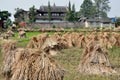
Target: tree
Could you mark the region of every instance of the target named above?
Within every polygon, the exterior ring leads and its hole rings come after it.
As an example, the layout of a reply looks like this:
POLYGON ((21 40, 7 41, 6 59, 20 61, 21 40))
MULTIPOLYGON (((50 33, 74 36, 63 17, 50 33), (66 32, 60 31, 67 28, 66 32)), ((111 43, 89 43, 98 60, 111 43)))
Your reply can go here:
POLYGON ((84 0, 80 8, 80 12, 81 16, 88 17, 89 18, 94 17, 95 11, 95 6, 93 4, 92 0, 84 0))
POLYGON ((71 2, 69 0, 69 4, 68 9, 71 13, 71 2))
POLYGON ((26 19, 26 16, 28 16, 28 11, 22 10, 24 9, 16 8, 15 11, 16 11, 14 15, 15 19, 15 22, 18 23, 23 21, 24 23, 26 19))
MULTIPOLYGON (((4 22, 7 22, 8 19, 11 15, 12 14, 7 11, 0 11, 0 27, 5 28, 4 26, 4 22)), ((9 20, 10 20, 10 19, 9 18, 9 20)), ((7 26, 7 25, 6 24, 6 26, 7 26)))
POLYGON ((71 2, 69 2, 68 10, 65 18, 66 20, 71 22, 75 21, 75 12, 76 14, 75 9, 75 5, 73 4, 71 9, 71 2))
POLYGON ((115 24, 118 26, 120 26, 120 18, 119 16, 116 20, 115 24))
POLYGON ((73 4, 72 7, 72 21, 75 21, 76 15, 75 8, 75 4, 73 4))
POLYGON ((107 17, 107 12, 109 12, 111 8, 110 9, 109 2, 110 4, 109 0, 94 0, 96 9, 96 16, 100 18, 100 17, 103 18, 107 17))
POLYGON ((0 11, 0 20, 7 20, 11 15, 12 14, 7 11, 0 11))
POLYGON ((48 2, 48 20, 51 21, 51 9, 50 2, 48 2))
POLYGON ((21 14, 22 10, 23 9, 17 8, 14 10, 16 11, 14 15, 15 18, 20 17, 20 12, 21 14))
POLYGON ((34 4, 30 9, 29 7, 29 21, 30 23, 35 22, 35 20, 36 10, 34 4))
POLYGON ((8 18, 5 23, 6 26, 12 26, 12 22, 10 18, 8 18))

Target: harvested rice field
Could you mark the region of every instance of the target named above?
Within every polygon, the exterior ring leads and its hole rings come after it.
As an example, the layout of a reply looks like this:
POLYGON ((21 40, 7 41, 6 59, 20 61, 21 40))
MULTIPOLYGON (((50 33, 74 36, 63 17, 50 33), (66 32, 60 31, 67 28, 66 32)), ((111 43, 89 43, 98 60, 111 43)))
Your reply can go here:
POLYGON ((8 40, 3 46, 3 39, 0 39, 0 45, 1 43, 0 50, 0 68, 2 68, 0 78, 0 80, 31 80, 81 80, 120 80, 120 43, 119 38, 120 40, 120 34, 118 33, 99 33, 95 32, 87 33, 80 32, 60 33, 49 32, 45 33, 35 32, 26 32, 26 38, 18 38, 19 34, 17 33, 16 32, 14 37, 7 38, 12 40, 11 44, 8 43, 8 40), (13 68, 9 68, 11 72, 8 74, 6 70, 6 69, 9 66, 13 68), (12 61, 11 62, 7 62, 8 58, 12 61), (95 67, 96 70, 92 70, 94 69, 91 67, 95 67), (11 57, 13 53, 14 57, 11 57), (31 72, 35 74, 33 76, 31 72), (95 44, 97 44, 98 42, 99 46, 95 44), (31 77, 26 76, 28 75, 31 76, 31 77), (14 39, 15 41, 15 46, 14 43, 14 39), (15 56, 19 56, 20 57, 15 57, 15 56), (104 65, 106 66, 104 68, 103 64, 104 65), (42 66, 43 67, 45 68, 43 70, 42 66), (97 70, 97 69, 101 69, 102 70, 97 70), (11 78, 10 74, 11 75, 13 76, 11 78), (81 66, 83 67, 81 70, 81 66), (16 75, 14 74, 19 73, 16 75), (7 44, 7 46, 4 45, 7 44), (20 69, 21 73, 19 71, 20 69), (23 72, 27 71, 26 72, 26 73, 23 72), (94 44, 91 43, 96 43, 94 44), (38 49, 36 50, 33 49, 38 49), (22 50, 23 52, 20 51, 22 50), (18 62, 16 61, 19 60, 18 62), (17 75, 22 75, 20 76, 17 75))

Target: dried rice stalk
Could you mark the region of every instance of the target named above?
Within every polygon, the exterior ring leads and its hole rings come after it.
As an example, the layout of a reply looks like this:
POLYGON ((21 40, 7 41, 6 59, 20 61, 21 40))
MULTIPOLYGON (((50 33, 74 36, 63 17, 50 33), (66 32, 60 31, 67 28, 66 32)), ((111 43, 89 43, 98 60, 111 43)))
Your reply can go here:
POLYGON ((58 50, 65 49, 69 48, 68 41, 63 37, 59 39, 58 42, 58 50))
POLYGON ((2 36, 2 39, 8 39, 9 38, 9 34, 5 33, 4 33, 0 35, 1 38, 2 36))
POLYGON ((62 34, 59 32, 56 33, 52 36, 50 37, 58 44, 56 46, 58 50, 69 48, 68 47, 66 38, 62 37, 62 34))
POLYGON ((8 29, 7 33, 10 37, 14 37, 15 35, 15 33, 13 31, 9 30, 8 29))
POLYGON ((63 35, 59 32, 55 32, 57 33, 53 33, 55 34, 51 37, 57 40, 58 41, 62 36, 63 35))
POLYGON ((52 38, 47 38, 45 42, 43 44, 41 48, 43 50, 49 54, 53 55, 54 53, 54 55, 57 54, 58 48, 58 44, 56 40, 52 38))
POLYGON ((27 36, 26 37, 26 32, 22 30, 23 31, 19 31, 18 36, 20 38, 26 38, 27 36))
POLYGON ((94 41, 93 41, 89 43, 87 43, 89 44, 85 47, 83 55, 78 69, 81 73, 88 74, 112 74, 116 73, 116 71, 112 69, 108 58, 107 55, 108 53, 102 48, 101 48, 99 43, 94 41))
POLYGON ((15 45, 16 44, 12 41, 7 41, 9 42, 4 42, 3 46, 3 51, 2 49, 3 53, 4 54, 7 54, 3 56, 6 58, 4 58, 3 63, 4 63, 2 69, 2 73, 4 77, 4 80, 63 80, 64 73, 64 69, 54 60, 48 56, 47 55, 45 52, 41 51, 38 49, 32 49, 28 48, 24 49, 22 48, 18 48, 14 47, 15 45), (9 47, 4 46, 5 45, 9 45, 9 47), (6 49, 5 48, 7 48, 7 51, 6 49), (6 51, 4 51, 4 48, 5 50, 6 51), (5 52, 7 52, 5 53, 4 52, 5 52))
POLYGON ((11 40, 5 40, 2 44, 2 50, 3 56, 2 54, 3 58, 2 71, 1 72, 5 78, 5 80, 9 80, 9 79, 11 76, 11 68, 15 60, 15 56, 14 58, 15 54, 14 51, 16 48, 16 42, 11 40))
POLYGON ((78 43, 79 34, 75 32, 72 32, 70 35, 70 37, 73 47, 75 47, 79 44, 78 43))
POLYGON ((119 46, 120 48, 120 34, 113 32, 112 35, 111 40, 112 38, 112 45, 117 46, 119 46))
POLYGON ((27 46, 29 48, 41 48, 42 46, 45 42, 48 37, 49 39, 49 35, 46 33, 42 34, 41 34, 35 37, 31 38, 31 39, 27 46))
POLYGON ((86 40, 84 35, 83 35, 79 38, 78 39, 78 43, 77 47, 80 48, 84 48, 86 44, 86 40))
POLYGON ((37 37, 32 37, 27 46, 29 48, 38 48, 39 46, 38 42, 37 37))
POLYGON ((112 45, 110 33, 105 32, 104 34, 103 32, 103 35, 99 37, 99 39, 101 47, 112 48, 112 45))
POLYGON ((17 80, 15 79, 20 80, 61 80, 63 79, 64 71, 61 67, 61 66, 56 63, 54 59, 53 61, 53 59, 48 57, 46 54, 46 53, 38 51, 32 51, 28 49, 27 51, 27 49, 23 51, 25 53, 22 53, 22 54, 17 57, 19 57, 18 59, 19 63, 17 62, 16 61, 13 67, 12 68, 13 77, 12 75, 11 80, 17 80))
POLYGON ((69 33, 65 33, 62 37, 63 40, 64 38, 67 42, 68 48, 74 47, 73 46, 73 44, 71 38, 71 34, 69 33))
POLYGON ((43 50, 49 54, 56 54, 58 49, 58 42, 55 38, 51 37, 48 37, 50 36, 46 33, 42 34, 41 34, 37 36, 32 38, 27 46, 29 48, 38 48, 43 50))

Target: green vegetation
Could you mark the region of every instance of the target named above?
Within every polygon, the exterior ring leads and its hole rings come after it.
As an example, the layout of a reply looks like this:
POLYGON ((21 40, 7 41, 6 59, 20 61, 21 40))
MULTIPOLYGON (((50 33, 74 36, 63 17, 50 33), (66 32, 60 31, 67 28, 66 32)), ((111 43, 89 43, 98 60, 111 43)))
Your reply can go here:
POLYGON ((16 8, 15 11, 14 18, 21 18, 19 21, 19 19, 14 22, 17 24, 22 21, 25 21, 23 11, 25 10, 18 8, 16 8))
POLYGON ((48 20, 51 21, 51 9, 50 2, 48 2, 48 20))
POLYGON ((82 8, 80 10, 80 14, 81 16, 90 18, 95 17, 107 18, 108 16, 107 17, 107 12, 111 11, 110 10, 109 2, 110 4, 109 0, 84 0, 80 8, 82 8), (93 3, 93 1, 94 1, 94 2, 93 3))
POLYGON ((34 4, 33 6, 29 8, 29 11, 26 11, 20 8, 16 8, 15 11, 14 17, 16 18, 15 23, 17 24, 21 22, 31 23, 36 21, 35 20, 36 10, 34 4))
POLYGON ((95 16, 104 18, 108 17, 107 14, 107 12, 109 12, 111 8, 109 5, 110 1, 109 3, 109 0, 94 0, 95 2, 96 13, 97 15, 95 16))
POLYGON ((11 15, 8 11, 0 11, 0 20, 7 20, 11 15))
POLYGON ((0 11, 0 26, 1 28, 6 28, 7 26, 11 25, 12 22, 11 21, 9 18, 11 16, 11 13, 8 12, 8 11, 0 11), (5 24, 4 24, 5 21, 5 24), (4 26, 4 25, 6 25, 4 26), (6 27, 5 27, 6 26, 6 27))
POLYGON ((118 17, 116 21, 117 26, 120 26, 120 17, 118 17))
POLYGON ((84 0, 82 6, 81 4, 80 14, 83 15, 83 16, 88 18, 95 17, 95 6, 93 6, 93 2, 90 0, 84 0))
POLYGON ((68 9, 68 10, 66 14, 65 19, 68 21, 73 22, 77 20, 76 17, 77 19, 77 14, 75 10, 75 6, 74 3, 71 7, 71 2, 69 0, 68 9))
MULTIPOLYGON (((66 71, 65 75, 64 80, 120 80, 120 76, 114 75, 107 76, 103 75, 84 75, 77 72, 77 68, 78 66, 82 55, 83 49, 73 48, 69 49, 66 49, 62 50, 57 54, 59 55, 52 57, 55 58, 66 70, 66 71)), ((115 70, 120 72, 120 47, 113 47, 112 49, 108 49, 109 55, 108 53, 109 57, 109 58, 113 68, 115 68, 115 70)), ((19 39, 18 36, 17 32, 15 35, 15 38, 10 38, 16 40, 18 43, 18 47, 26 47, 27 44, 32 36, 35 36, 42 33, 38 32, 27 32, 27 36, 29 36, 25 39, 19 39)), ((2 54, 0 51, 0 66, 1 68, 2 58, 2 54)), ((50 35, 52 35, 55 33, 53 32, 49 32, 50 35)), ((1 47, 0 45, 0 49, 1 51, 1 47)), ((2 80, 1 78, 0 76, 0 80, 2 80)), ((0 42, 1 44, 1 39, 0 42)))
POLYGON ((30 9, 29 7, 29 21, 30 23, 35 22, 35 20, 36 10, 34 4, 30 9))
POLYGON ((8 18, 5 23, 6 26, 12 26, 12 22, 11 19, 8 18))

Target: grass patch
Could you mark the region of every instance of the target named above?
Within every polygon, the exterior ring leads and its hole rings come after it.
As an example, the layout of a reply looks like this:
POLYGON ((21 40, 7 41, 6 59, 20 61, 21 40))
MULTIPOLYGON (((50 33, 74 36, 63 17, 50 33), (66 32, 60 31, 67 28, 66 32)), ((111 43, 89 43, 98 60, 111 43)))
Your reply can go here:
MULTIPOLYGON (((80 62, 81 57, 82 55, 83 49, 73 48, 69 49, 66 49, 59 52, 59 54, 54 58, 58 61, 59 61, 60 64, 63 65, 63 66, 66 70, 67 71, 65 75, 64 80, 120 80, 120 76, 116 75, 105 76, 103 75, 85 75, 78 73, 77 69, 80 62)), ((120 61, 118 61, 120 57, 119 58, 118 54, 114 53, 114 50, 112 53, 111 50, 107 51, 109 52, 109 57, 112 67, 115 67, 116 71, 120 72, 120 61), (114 60, 112 60, 113 58, 112 54, 114 54, 114 60)), ((117 51, 120 52, 120 49, 118 48, 116 48, 115 52, 117 51)))

